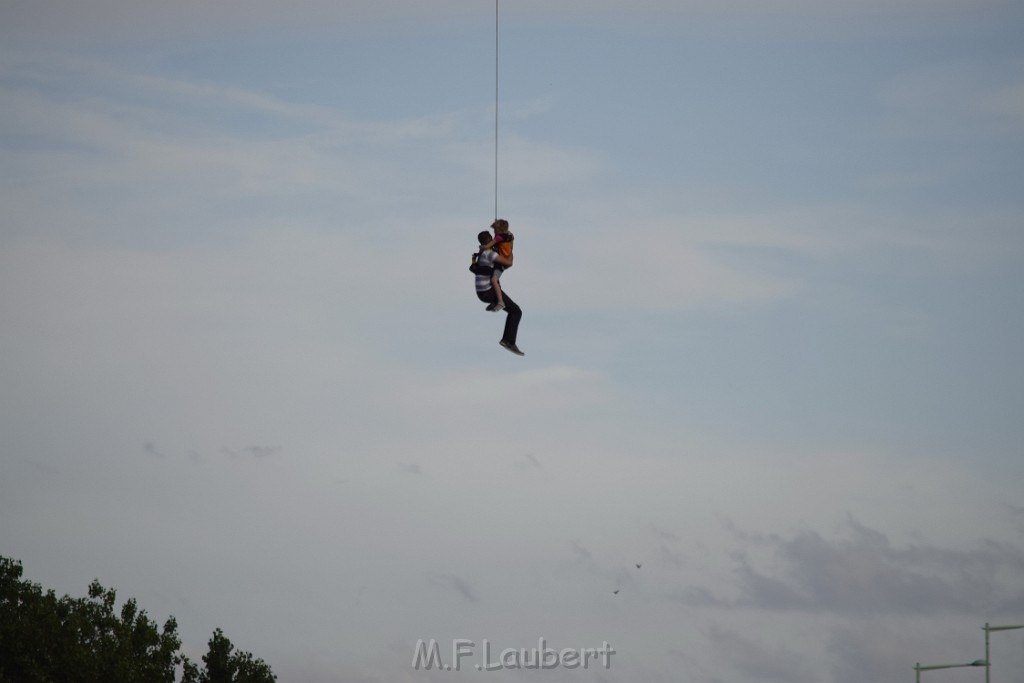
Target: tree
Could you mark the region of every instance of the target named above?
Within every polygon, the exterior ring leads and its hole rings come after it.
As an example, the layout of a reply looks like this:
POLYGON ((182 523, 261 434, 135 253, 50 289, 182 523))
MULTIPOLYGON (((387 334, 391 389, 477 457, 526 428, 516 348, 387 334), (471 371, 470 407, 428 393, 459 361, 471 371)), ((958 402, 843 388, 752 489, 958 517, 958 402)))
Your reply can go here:
POLYGON ((40 585, 22 580, 23 568, 19 561, 0 557, 0 683, 175 683, 177 667, 181 667, 183 683, 273 683, 277 680, 269 666, 247 652, 233 652, 234 647, 218 627, 209 643, 209 653, 203 657, 206 669, 202 670, 180 652, 181 643, 175 618, 169 617, 161 630, 131 598, 116 611, 116 592, 94 581, 89 586, 88 598, 57 597, 52 589, 44 593, 40 585))
POLYGON ((274 683, 276 679, 269 666, 260 659, 254 659, 250 653, 242 651, 234 653, 234 647, 230 640, 224 635, 221 629, 216 628, 208 644, 208 652, 202 658, 206 668, 198 677, 198 683, 274 683))

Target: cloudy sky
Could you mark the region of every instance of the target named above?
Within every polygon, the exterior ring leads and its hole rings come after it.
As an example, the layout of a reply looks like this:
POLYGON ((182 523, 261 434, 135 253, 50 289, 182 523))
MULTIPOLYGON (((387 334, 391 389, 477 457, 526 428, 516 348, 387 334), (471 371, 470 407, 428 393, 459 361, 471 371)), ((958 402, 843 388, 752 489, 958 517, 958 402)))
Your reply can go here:
MULTIPOLYGON (((139 601, 158 622, 173 614, 194 660, 215 628, 271 665, 283 683, 408 683, 452 681, 878 683, 911 679, 914 666, 982 659, 982 624, 1024 624, 1024 306, 1024 6, 1013 0, 505 0, 501 6, 498 209, 515 231, 517 262, 503 283, 524 310, 517 358, 498 347, 503 315, 483 312, 466 269, 477 233, 494 219, 495 11, 489 0, 177 0, 0 0, 0 554, 22 560, 29 579, 80 597, 94 578, 139 601), (531 648, 543 637, 553 649, 615 647, 609 668, 475 672, 481 648, 531 648), (448 660, 454 639, 473 640, 478 653, 458 672, 412 669, 417 640, 436 639, 448 660)), ((1024 630, 992 634, 993 682, 1024 682, 1024 630)), ((981 681, 979 669, 923 673, 938 682, 981 681)))

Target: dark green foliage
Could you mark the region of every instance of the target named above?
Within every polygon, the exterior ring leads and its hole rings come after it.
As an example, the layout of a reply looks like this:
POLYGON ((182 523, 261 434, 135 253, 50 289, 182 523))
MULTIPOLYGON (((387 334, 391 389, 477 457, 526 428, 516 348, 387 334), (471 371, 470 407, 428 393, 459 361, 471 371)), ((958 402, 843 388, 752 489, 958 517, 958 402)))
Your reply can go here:
POLYGON ((160 630, 131 598, 116 611, 116 591, 105 589, 95 580, 89 587, 88 598, 57 597, 52 590, 44 592, 39 585, 21 579, 23 570, 20 562, 0 556, 0 683, 175 683, 177 670, 181 666, 181 683, 274 683, 276 679, 269 666, 247 652, 233 652, 234 647, 218 628, 209 642, 209 653, 203 657, 205 668, 201 669, 181 654, 176 621, 171 616, 160 630))
POLYGON ((202 657, 207 670, 199 675, 198 683, 271 683, 276 680, 269 666, 259 659, 254 659, 249 652, 233 652, 234 647, 218 627, 210 640, 208 653, 202 657))

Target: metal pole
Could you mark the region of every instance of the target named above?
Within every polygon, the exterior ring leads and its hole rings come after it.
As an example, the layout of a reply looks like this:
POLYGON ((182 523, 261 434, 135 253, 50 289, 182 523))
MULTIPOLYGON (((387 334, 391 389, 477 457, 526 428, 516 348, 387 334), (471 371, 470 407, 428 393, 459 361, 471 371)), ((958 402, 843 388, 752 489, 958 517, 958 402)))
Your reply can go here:
POLYGON ((986 671, 986 683, 990 683, 990 666, 991 666, 989 650, 989 636, 992 631, 999 631, 1024 629, 1024 624, 1016 625, 1010 625, 994 626, 987 622, 983 627, 985 634, 985 647, 986 657, 985 661, 986 671))
POLYGON ((989 648, 989 641, 990 625, 987 621, 984 626, 985 638, 985 654, 986 668, 985 679, 986 683, 990 683, 990 670, 991 664, 989 648))
POLYGON ((968 667, 976 667, 987 666, 987 661, 983 660, 976 660, 970 663, 956 664, 928 665, 923 666, 919 663, 915 664, 916 677, 917 683, 920 683, 920 672, 924 671, 968 667))

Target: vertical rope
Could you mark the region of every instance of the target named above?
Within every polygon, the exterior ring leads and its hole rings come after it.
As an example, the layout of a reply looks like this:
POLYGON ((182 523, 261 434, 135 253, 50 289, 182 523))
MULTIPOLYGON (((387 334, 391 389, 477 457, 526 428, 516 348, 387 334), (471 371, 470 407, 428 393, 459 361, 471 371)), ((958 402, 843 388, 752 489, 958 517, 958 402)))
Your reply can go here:
POLYGON ((498 220, 498 0, 495 0, 495 220, 498 220))

